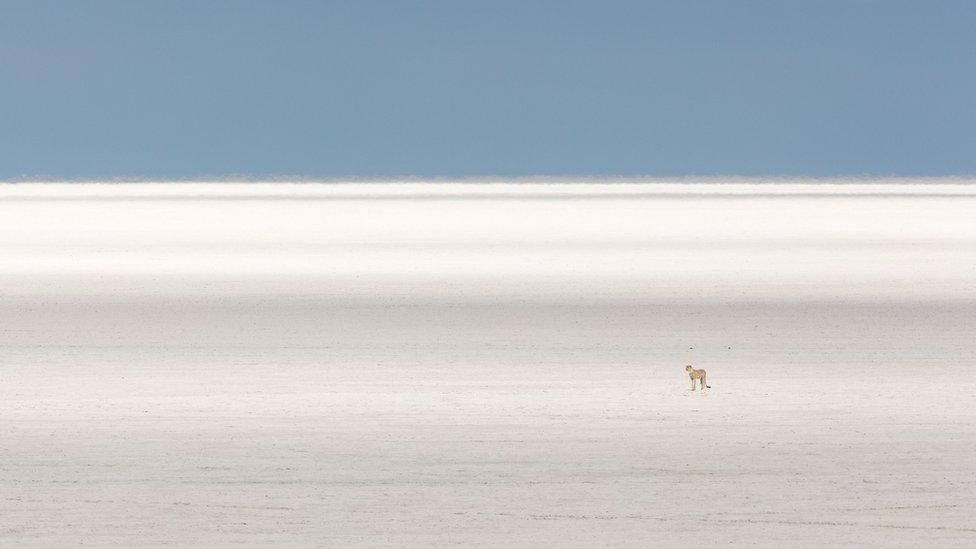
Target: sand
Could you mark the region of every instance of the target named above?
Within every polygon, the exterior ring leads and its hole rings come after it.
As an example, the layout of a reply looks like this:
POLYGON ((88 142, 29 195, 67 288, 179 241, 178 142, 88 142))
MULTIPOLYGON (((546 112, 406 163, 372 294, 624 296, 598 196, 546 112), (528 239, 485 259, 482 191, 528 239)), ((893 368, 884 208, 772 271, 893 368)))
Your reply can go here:
POLYGON ((883 186, 613 186, 490 186, 398 188, 364 185, 83 186, 19 185, 0 189, 0 546, 262 545, 267 546, 527 546, 548 545, 971 546, 976 542, 976 290, 975 193, 960 185, 903 184, 883 186), (710 391, 691 392, 682 369, 687 362, 709 369, 710 391))

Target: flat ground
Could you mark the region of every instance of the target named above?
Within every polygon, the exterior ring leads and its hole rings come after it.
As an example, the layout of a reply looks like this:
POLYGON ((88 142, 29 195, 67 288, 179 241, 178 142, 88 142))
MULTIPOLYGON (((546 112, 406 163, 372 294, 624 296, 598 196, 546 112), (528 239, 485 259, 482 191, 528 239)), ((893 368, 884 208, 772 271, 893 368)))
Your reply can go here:
POLYGON ((976 546, 976 185, 903 180, 881 184, 809 183, 423 184, 0 184, 0 545, 20 546, 314 546, 717 546, 976 546), (705 394, 688 391, 686 363, 706 368, 713 388, 705 394))
POLYGON ((0 545, 394 545, 744 545, 973 546, 976 541, 976 384, 972 328, 976 323, 976 307, 967 303, 717 303, 439 302, 277 297, 119 299, 7 296, 0 303, 0 545), (682 370, 686 360, 709 369, 711 391, 691 393, 682 370))

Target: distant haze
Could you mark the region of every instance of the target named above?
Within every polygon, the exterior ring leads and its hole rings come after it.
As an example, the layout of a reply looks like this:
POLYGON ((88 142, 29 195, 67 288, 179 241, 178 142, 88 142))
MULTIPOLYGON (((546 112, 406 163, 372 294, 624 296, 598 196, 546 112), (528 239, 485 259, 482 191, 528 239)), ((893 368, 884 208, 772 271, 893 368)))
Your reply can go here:
POLYGON ((308 184, 0 184, 0 291, 5 295, 331 295, 355 298, 432 301, 470 300, 651 302, 971 300, 974 294, 973 267, 976 262, 976 187, 960 183, 898 184, 659 184, 499 184, 465 185, 409 183, 324 185, 308 184))
POLYGON ((0 6, 0 179, 182 178, 303 176, 318 177, 604 175, 880 175, 931 176, 976 174, 976 33, 976 4, 969 2, 433 2, 166 1, 162 2, 12 0, 0 6))

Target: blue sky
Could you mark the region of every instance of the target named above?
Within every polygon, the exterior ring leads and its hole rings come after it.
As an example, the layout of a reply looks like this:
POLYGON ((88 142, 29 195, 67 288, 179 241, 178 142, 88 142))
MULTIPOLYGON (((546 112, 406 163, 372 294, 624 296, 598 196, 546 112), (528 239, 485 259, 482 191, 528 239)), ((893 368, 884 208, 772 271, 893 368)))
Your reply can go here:
POLYGON ((961 175, 976 173, 976 2, 787 2, 442 1, 88 1, 0 0, 0 178, 197 178, 234 176, 374 177, 417 176, 683 176, 733 174, 746 176, 961 175))

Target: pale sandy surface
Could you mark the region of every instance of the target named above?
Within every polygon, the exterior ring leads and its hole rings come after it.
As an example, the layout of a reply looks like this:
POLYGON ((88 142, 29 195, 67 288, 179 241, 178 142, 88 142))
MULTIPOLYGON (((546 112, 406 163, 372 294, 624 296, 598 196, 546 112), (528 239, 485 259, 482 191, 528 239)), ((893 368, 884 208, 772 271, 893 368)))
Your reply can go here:
POLYGON ((492 231, 490 218, 508 219, 500 203, 460 205, 486 216, 464 223, 445 200, 317 203, 321 214, 373 213, 338 234, 306 203, 293 201, 11 200, 0 207, 0 438, 0 546, 149 545, 515 545, 973 546, 976 542, 976 364, 973 241, 965 212, 974 199, 965 196, 894 198, 639 198, 615 219, 607 199, 504 199, 523 224, 492 231), (686 361, 708 368, 712 390, 690 394, 682 369, 686 361), (713 266, 689 281, 665 259, 684 255, 713 266), (861 210, 873 222, 843 226, 818 221, 818 211, 831 220, 837 211, 861 210), (697 219, 682 233, 640 212, 697 219), (752 218, 722 212, 770 212, 774 230, 765 234, 752 218), (559 223, 582 214, 590 223, 562 230, 559 223), (268 218, 244 221, 263 210, 284 227, 270 231, 268 218), (914 229, 892 221, 914 211, 914 229), (199 259, 223 250, 230 263, 199 259), (845 258, 866 256, 875 260, 847 266, 845 258), (392 214, 398 210, 413 221, 408 227, 392 214))

